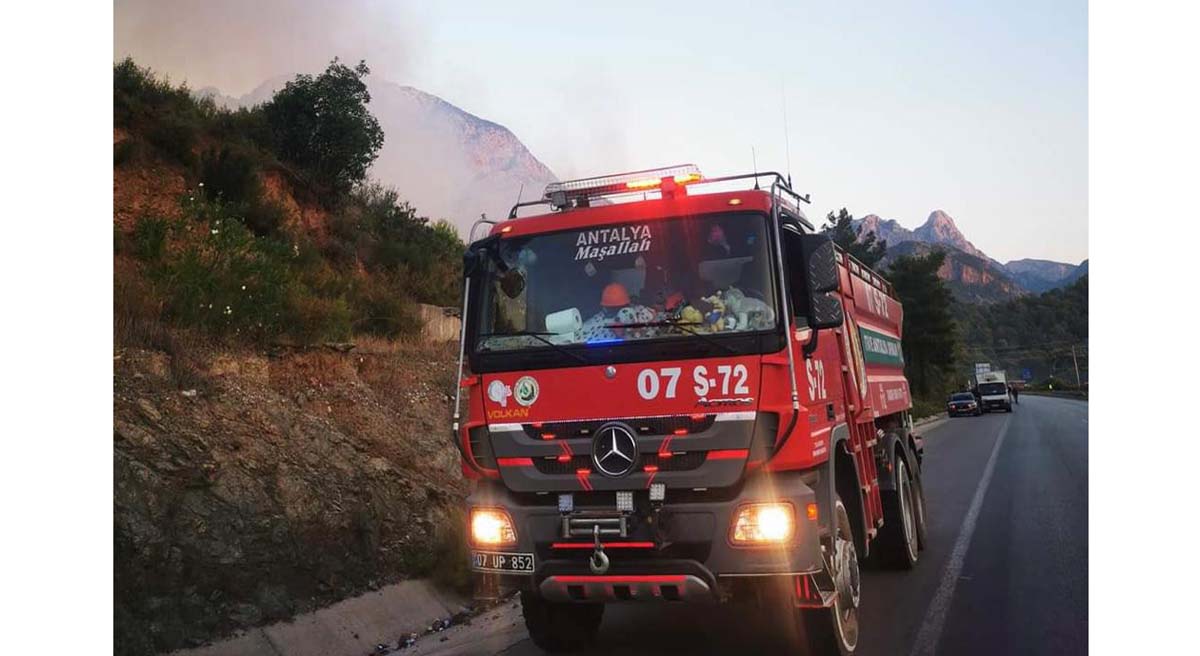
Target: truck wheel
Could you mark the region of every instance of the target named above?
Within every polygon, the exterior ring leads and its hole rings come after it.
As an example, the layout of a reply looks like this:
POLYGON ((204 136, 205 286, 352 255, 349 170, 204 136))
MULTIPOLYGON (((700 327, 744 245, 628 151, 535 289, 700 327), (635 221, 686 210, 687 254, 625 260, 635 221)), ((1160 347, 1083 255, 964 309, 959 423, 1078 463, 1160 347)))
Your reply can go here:
POLYGON ((924 550, 928 547, 927 540, 927 511, 923 488, 923 482, 919 479, 914 481, 912 487, 914 494, 914 505, 918 544, 920 550, 924 550))
POLYGON ((520 595, 524 620, 530 637, 536 646, 547 652, 554 653, 578 651, 594 640, 603 616, 604 604, 568 603, 559 603, 551 602, 530 591, 522 591, 520 595))
POLYGON ((919 500, 903 459, 896 457, 894 473, 896 481, 896 490, 881 492, 884 514, 884 525, 878 535, 878 549, 872 549, 873 553, 878 555, 880 563, 899 569, 912 569, 917 562, 920 542, 918 522, 923 520, 923 513, 916 508, 919 500))
POLYGON ((799 614, 809 653, 814 654, 837 654, 849 656, 855 652, 859 637, 858 609, 861 598, 861 581, 857 555, 849 517, 839 495, 835 500, 834 518, 835 522, 834 549, 827 565, 837 590, 837 595, 833 607, 829 608, 799 610, 799 614))

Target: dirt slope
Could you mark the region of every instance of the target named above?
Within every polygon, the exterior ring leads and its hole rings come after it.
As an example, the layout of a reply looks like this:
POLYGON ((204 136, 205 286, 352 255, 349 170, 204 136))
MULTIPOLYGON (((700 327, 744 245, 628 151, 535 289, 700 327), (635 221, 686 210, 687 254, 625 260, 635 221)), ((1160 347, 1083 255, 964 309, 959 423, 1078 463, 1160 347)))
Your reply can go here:
POLYGON ((114 359, 114 508, 117 653, 142 654, 194 644, 250 626, 309 610, 380 584, 428 572, 456 540, 447 527, 457 527, 456 510, 465 491, 456 452, 446 438, 453 383, 453 346, 380 344, 363 344, 347 354, 326 350, 269 354, 220 350, 195 345, 169 353, 150 349, 116 348, 114 359))

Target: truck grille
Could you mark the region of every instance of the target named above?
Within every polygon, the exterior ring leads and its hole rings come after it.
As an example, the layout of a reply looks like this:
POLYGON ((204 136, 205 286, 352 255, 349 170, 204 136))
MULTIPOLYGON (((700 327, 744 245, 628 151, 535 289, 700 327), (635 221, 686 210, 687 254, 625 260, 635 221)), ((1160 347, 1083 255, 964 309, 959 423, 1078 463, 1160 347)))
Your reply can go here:
MULTIPOLYGON (((660 471, 686 471, 693 470, 701 466, 706 458, 706 451, 695 451, 679 454, 675 454, 668 458, 660 458, 658 454, 642 454, 641 459, 641 465, 657 466, 660 471)), ((536 469, 542 474, 557 475, 573 475, 578 470, 584 468, 592 469, 591 457, 587 455, 576 455, 569 460, 563 461, 553 458, 538 458, 533 461, 536 469)))
MULTIPOLYGON (((677 415, 626 419, 621 420, 634 428, 639 435, 667 435, 679 430, 684 430, 690 433, 700 432, 711 428, 717 416, 713 414, 677 415)), ((528 436, 535 439, 564 439, 590 437, 602 426, 612 421, 608 419, 526 424, 522 427, 528 436)))

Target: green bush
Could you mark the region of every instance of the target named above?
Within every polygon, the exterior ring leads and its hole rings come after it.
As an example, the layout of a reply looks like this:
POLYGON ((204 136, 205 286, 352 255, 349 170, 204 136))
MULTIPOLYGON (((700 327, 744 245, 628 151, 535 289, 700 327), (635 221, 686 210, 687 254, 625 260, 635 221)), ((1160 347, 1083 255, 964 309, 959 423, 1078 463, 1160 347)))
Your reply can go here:
POLYGON ((298 166, 310 176, 312 181, 330 191, 334 196, 343 195, 355 185, 365 180, 367 170, 378 154, 384 139, 383 132, 374 116, 365 108, 371 99, 363 79, 370 72, 364 61, 351 68, 334 59, 320 76, 298 75, 262 107, 275 149, 280 158, 298 166))
POLYGON ((914 419, 919 419, 935 415, 946 411, 946 405, 944 400, 937 399, 933 400, 914 398, 911 413, 914 419))
POLYGON ((351 336, 351 311, 344 299, 331 299, 312 295, 297 288, 288 300, 287 332, 302 344, 312 344, 331 341, 335 342, 348 341, 351 336))
POLYGON ((184 222, 179 228, 185 230, 201 230, 202 236, 183 249, 178 256, 168 260, 154 270, 154 276, 165 293, 169 318, 183 326, 199 328, 215 335, 237 334, 259 339, 269 338, 279 334, 284 324, 286 293, 289 281, 288 259, 290 251, 285 243, 253 235, 242 223, 229 215, 227 206, 218 201, 208 202, 201 199, 184 203, 194 223, 184 222))
POLYGON ((395 282, 381 275, 360 280, 353 293, 355 318, 354 327, 356 331, 383 337, 394 338, 418 333, 421 328, 421 321, 414 305, 395 282))
POLYGON ((186 166, 192 166, 196 160, 193 151, 198 139, 198 131, 196 126, 178 117, 166 117, 157 121, 147 132, 147 137, 152 144, 160 150, 186 166))
POLYGON ((200 170, 200 180, 208 195, 219 198, 226 202, 238 204, 257 198, 260 192, 260 184, 257 175, 258 166, 254 158, 241 149, 234 149, 226 146, 219 149, 210 149, 202 156, 200 170))
POLYGON ((119 167, 135 161, 139 159, 141 155, 141 145, 136 139, 128 138, 114 144, 114 167, 119 167))
POLYGON ((132 234, 131 239, 133 254, 140 260, 147 262, 157 262, 162 258, 165 248, 168 230, 168 224, 165 220, 157 218, 142 218, 136 225, 132 234))

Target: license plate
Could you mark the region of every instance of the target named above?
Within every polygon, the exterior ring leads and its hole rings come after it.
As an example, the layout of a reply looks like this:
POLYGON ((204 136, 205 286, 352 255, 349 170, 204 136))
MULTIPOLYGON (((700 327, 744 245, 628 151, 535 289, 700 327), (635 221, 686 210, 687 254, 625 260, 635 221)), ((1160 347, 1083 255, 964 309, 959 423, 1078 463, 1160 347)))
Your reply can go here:
POLYGON ((530 553, 503 553, 471 551, 472 569, 479 571, 516 573, 534 573, 534 555, 530 553))

